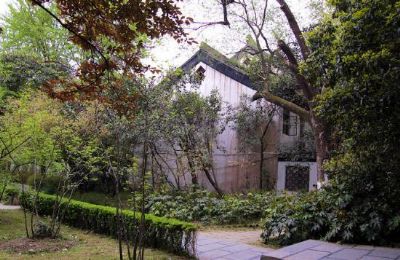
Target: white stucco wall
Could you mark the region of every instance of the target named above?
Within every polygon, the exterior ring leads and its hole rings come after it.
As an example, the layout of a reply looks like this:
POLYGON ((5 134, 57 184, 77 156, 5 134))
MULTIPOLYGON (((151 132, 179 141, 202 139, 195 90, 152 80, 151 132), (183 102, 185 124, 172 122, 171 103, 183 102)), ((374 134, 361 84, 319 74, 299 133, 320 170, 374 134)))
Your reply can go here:
POLYGON ((297 162, 283 161, 279 161, 278 164, 278 176, 276 185, 276 189, 277 191, 281 191, 285 190, 286 169, 287 166, 297 166, 295 165, 305 166, 309 167, 310 171, 309 174, 309 191, 316 189, 317 181, 317 166, 316 162, 297 162))

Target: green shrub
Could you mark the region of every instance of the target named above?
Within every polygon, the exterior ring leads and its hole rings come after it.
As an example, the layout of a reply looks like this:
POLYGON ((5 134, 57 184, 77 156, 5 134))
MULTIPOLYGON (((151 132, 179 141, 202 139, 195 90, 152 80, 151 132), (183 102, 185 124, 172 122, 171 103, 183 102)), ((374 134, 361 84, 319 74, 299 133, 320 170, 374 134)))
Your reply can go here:
POLYGON ((37 221, 39 222, 34 223, 33 227, 35 236, 35 238, 49 238, 52 236, 52 232, 51 229, 47 223, 41 221, 37 221))
POLYGON ((17 204, 18 202, 19 195, 20 191, 19 190, 14 184, 8 184, 6 188, 3 196, 3 200, 7 202, 9 204, 17 204))
MULTIPOLYGON (((50 194, 54 194, 57 192, 57 188, 59 183, 60 182, 62 177, 56 174, 49 174, 43 178, 41 184, 40 190, 45 193, 50 194)), ((32 173, 27 179, 27 184, 32 187, 35 187, 34 183, 34 179, 35 177, 32 173)), ((36 176, 36 178, 39 178, 39 176, 36 176)))
POLYGON ((267 210, 264 225, 264 230, 261 236, 267 244, 272 242, 282 245, 286 245, 302 241, 308 239, 319 239, 338 242, 384 245, 389 245, 396 242, 400 242, 400 213, 398 209, 394 208, 387 208, 378 198, 374 201, 369 200, 365 200, 361 197, 355 196, 341 185, 332 185, 320 191, 303 194, 284 196, 276 199, 267 210))
MULTIPOLYGON (((145 214, 145 233, 144 242, 146 246, 157 248, 165 249, 171 252, 190 255, 194 255, 194 248, 196 229, 195 225, 177 220, 163 217, 159 217, 149 214, 145 214)), ((65 214, 62 221, 64 223, 79 228, 90 230, 96 233, 117 237, 117 225, 116 208, 91 204, 74 200, 71 200, 65 210, 65 214)), ((136 232, 140 223, 141 214, 130 210, 122 210, 122 216, 126 224, 127 232, 131 235, 130 239, 135 239, 136 232)), ((41 193, 37 201, 38 213, 41 215, 51 215, 56 198, 56 196, 41 193)), ((22 206, 28 209, 32 209, 33 199, 32 195, 24 194, 20 197, 22 206)), ((63 200, 64 205, 67 201, 63 200)))
POLYGON ((176 218, 187 221, 199 221, 204 223, 221 224, 247 224, 253 221, 259 221, 268 205, 274 195, 270 193, 253 193, 234 195, 226 195, 221 199, 214 194, 203 190, 197 190, 195 191, 185 191, 160 194, 152 194, 148 196, 146 206, 146 211, 159 216, 164 216, 176 218))

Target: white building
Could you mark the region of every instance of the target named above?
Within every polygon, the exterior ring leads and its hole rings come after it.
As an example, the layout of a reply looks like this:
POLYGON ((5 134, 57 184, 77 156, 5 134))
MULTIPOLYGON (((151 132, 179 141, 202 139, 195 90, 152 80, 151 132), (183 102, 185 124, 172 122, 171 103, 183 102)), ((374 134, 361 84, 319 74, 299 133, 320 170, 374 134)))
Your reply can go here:
MULTIPOLYGON (((308 125, 300 120, 298 116, 281 108, 279 113, 275 116, 267 134, 267 147, 264 157, 269 180, 277 190, 283 190, 294 191, 315 189, 317 182, 317 173, 315 160, 299 156, 289 159, 284 151, 293 148, 303 136, 305 130, 309 129, 308 125)), ((202 96, 208 96, 212 90, 217 90, 223 101, 233 106, 238 106, 243 95, 252 96, 256 93, 248 76, 232 61, 209 46, 203 43, 198 51, 187 61, 182 65, 182 69, 187 72, 199 71, 204 74, 204 79, 198 90, 202 96)), ((239 137, 234 129, 228 128, 218 137, 218 142, 224 147, 224 151, 216 149, 213 156, 215 176, 219 186, 224 192, 239 192, 258 189, 261 176, 259 168, 260 154, 255 152, 243 153, 239 152, 238 145, 239 137)), ((213 190, 206 177, 200 175, 199 180, 201 184, 211 190, 213 190)))

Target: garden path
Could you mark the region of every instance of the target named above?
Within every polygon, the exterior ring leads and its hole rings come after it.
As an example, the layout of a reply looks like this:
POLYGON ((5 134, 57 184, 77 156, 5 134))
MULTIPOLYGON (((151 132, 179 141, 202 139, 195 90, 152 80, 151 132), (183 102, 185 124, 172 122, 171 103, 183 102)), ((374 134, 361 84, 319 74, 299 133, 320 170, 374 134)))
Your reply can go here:
POLYGON ((377 247, 361 245, 344 245, 315 240, 308 240, 289 246, 278 249, 265 248, 260 245, 259 236, 262 231, 212 231, 208 232, 199 232, 197 244, 197 252, 199 260, 271 260, 275 259, 294 260, 351 260, 355 259, 366 260, 400 260, 400 248, 377 247))
POLYGON ((199 231, 197 239, 197 255, 200 260, 228 259, 237 260, 251 260, 260 259, 261 256, 273 252, 274 249, 262 247, 260 238, 261 230, 252 230, 250 231, 199 231))
POLYGON ((381 260, 400 259, 400 248, 377 247, 361 245, 351 245, 332 243, 316 240, 307 240, 302 242, 276 250, 265 255, 265 259, 305 260, 315 260, 319 259, 324 260, 351 260, 355 259, 366 260, 381 260))
POLYGON ((1 203, 0 204, 0 210, 13 210, 20 209, 20 206, 10 205, 5 205, 1 203))

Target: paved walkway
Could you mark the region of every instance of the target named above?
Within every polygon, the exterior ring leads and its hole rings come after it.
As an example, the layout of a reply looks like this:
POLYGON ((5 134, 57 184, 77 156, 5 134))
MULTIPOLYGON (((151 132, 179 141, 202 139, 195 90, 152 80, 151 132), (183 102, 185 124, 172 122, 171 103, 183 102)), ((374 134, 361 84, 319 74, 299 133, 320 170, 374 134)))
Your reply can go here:
POLYGON ((262 255, 265 255, 274 251, 273 249, 252 245, 259 243, 261 230, 256 230, 254 231, 226 231, 204 232, 199 232, 197 239, 197 253, 200 260, 228 259, 233 260, 259 260, 262 255))
POLYGON ((1 203, 0 204, 0 210, 13 210, 20 209, 20 206, 16 205, 18 206, 10 205, 5 205, 1 203))
POLYGON ((265 257, 265 259, 269 259, 306 260, 315 260, 319 259, 328 260, 351 260, 355 259, 368 260, 381 260, 400 259, 400 248, 391 248, 355 245, 342 245, 315 240, 308 240, 300 243, 296 244, 276 250, 264 255, 275 258, 269 258, 265 257))
POLYGON ((271 260, 275 259, 296 260, 351 260, 355 259, 368 260, 388 260, 393 259, 400 260, 400 248, 375 247, 371 246, 355 245, 343 245, 315 240, 309 240, 279 249, 274 249, 262 247, 257 245, 261 231, 225 231, 199 232, 197 242, 197 249, 198 259, 203 260, 221 260, 225 259, 236 260, 271 260))

